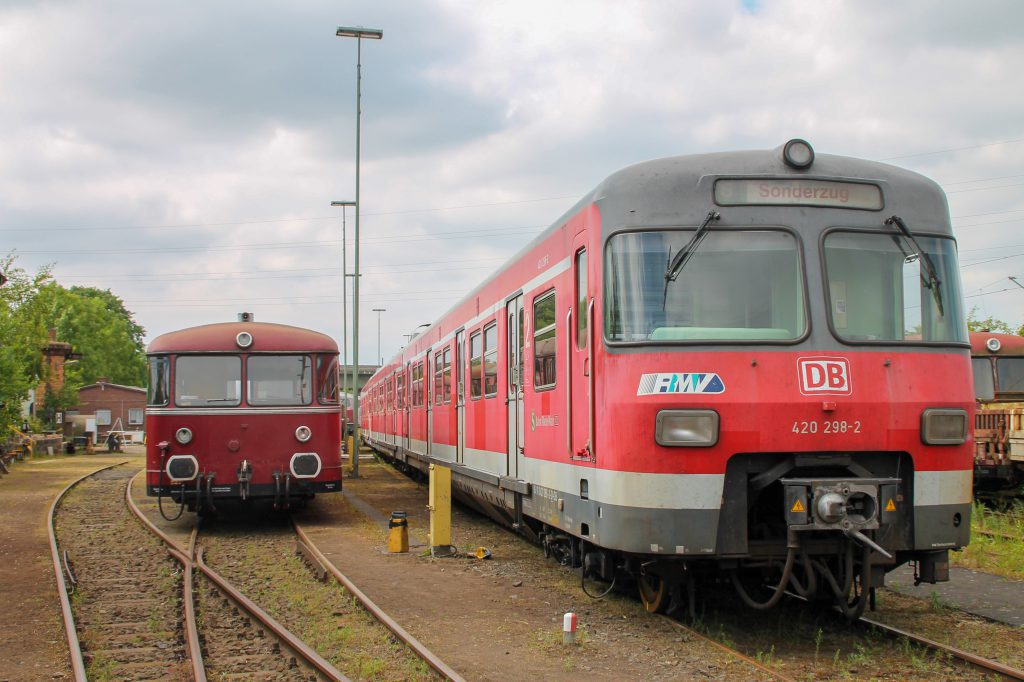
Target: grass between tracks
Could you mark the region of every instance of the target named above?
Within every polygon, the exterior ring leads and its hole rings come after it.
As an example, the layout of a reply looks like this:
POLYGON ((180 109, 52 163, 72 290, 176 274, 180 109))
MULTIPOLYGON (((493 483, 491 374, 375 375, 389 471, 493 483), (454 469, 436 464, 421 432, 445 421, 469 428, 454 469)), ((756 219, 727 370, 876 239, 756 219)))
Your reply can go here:
POLYGON ((966 568, 975 569, 1018 580, 1024 580, 1024 504, 1018 501, 1004 511, 996 512, 979 502, 975 502, 972 512, 971 531, 971 542, 963 551, 952 553, 951 557, 954 564, 966 568))
POLYGON ((249 596, 311 647, 351 678, 363 680, 436 680, 436 674, 369 614, 339 585, 332 581, 321 583, 312 579, 308 568, 295 553, 294 539, 286 528, 278 532, 268 533, 263 541, 238 545, 234 551, 220 540, 213 544, 216 549, 210 564, 236 584, 249 596))

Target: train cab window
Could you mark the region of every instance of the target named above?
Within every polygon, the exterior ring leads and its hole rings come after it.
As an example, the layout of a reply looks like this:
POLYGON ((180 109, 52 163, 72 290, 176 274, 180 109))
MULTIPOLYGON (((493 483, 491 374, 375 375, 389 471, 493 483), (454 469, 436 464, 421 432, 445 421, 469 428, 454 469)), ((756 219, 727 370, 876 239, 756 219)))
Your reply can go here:
POLYGON ((498 333, 496 323, 493 323, 484 329, 483 379, 484 397, 489 398, 496 396, 498 391, 498 333))
POLYGON ((470 338, 470 393, 471 399, 478 399, 482 397, 483 393, 483 337, 479 331, 472 334, 470 338))
POLYGON ((442 381, 443 403, 448 405, 451 401, 452 383, 452 355, 451 348, 446 347, 443 354, 442 371, 442 381))
POLYGON ((339 404, 339 372, 337 356, 331 355, 316 355, 318 399, 321 404, 339 404))
POLYGON ((211 406, 222 407, 239 405, 241 401, 241 357, 234 355, 200 356, 189 355, 176 357, 174 372, 174 401, 176 405, 187 407, 202 407, 211 406))
POLYGON ((548 390, 554 387, 556 382, 557 347, 556 330, 556 307, 555 294, 553 290, 534 300, 533 311, 533 320, 534 334, 533 338, 534 370, 534 389, 539 390, 548 390))
POLYGON ((995 385, 993 371, 993 364, 988 357, 977 357, 972 359, 972 370, 976 401, 992 401, 995 397, 995 385))
POLYGON ((708 230, 697 246, 690 246, 689 256, 674 273, 667 273, 667 264, 679 259, 696 232, 692 228, 618 233, 610 238, 606 249, 605 306, 605 334, 610 343, 669 343, 705 341, 774 342, 799 340, 806 332, 805 288, 798 242, 792 233, 781 230, 708 230))
POLYGON ((259 406, 309 405, 312 401, 312 370, 310 357, 306 355, 275 355, 271 356, 251 355, 247 361, 247 400, 250 405, 259 406))
POLYGON ((581 350, 586 349, 588 337, 588 313, 587 306, 588 302, 587 271, 587 251, 583 249, 576 253, 576 293, 575 297, 576 305, 576 349, 581 350))
POLYGON ((835 334, 846 342, 944 342, 967 343, 966 321, 963 314, 955 242, 950 238, 915 236, 915 241, 925 253, 916 253, 917 246, 894 229, 892 232, 874 233, 835 231, 826 235, 824 242, 830 321, 835 334))
POLYGON ((165 356, 154 356, 149 358, 148 362, 149 378, 147 396, 147 406, 163 406, 169 404, 170 366, 170 359, 165 356))

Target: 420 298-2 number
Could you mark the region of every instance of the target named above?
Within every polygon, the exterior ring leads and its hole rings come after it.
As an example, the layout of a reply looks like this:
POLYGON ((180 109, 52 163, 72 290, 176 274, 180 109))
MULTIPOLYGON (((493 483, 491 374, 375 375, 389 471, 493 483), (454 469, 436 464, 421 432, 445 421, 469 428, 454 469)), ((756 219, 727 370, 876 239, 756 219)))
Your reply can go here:
POLYGON ((807 421, 798 421, 793 422, 791 430, 794 434, 802 435, 827 434, 825 435, 846 434, 857 434, 862 432, 862 424, 860 420, 851 421, 843 420, 807 421))

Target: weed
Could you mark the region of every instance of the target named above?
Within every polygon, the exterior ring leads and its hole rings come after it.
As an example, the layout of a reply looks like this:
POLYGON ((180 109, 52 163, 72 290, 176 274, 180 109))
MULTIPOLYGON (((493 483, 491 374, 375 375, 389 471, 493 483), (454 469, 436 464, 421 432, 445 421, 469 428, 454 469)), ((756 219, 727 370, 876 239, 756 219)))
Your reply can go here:
POLYGON ((773 662, 775 653, 775 646, 773 643, 770 648, 767 652, 758 651, 754 658, 759 662, 765 665, 769 665, 773 662))
POLYGON ((815 662, 817 663, 819 658, 820 650, 824 637, 823 629, 819 627, 816 633, 814 638, 815 648, 815 662))

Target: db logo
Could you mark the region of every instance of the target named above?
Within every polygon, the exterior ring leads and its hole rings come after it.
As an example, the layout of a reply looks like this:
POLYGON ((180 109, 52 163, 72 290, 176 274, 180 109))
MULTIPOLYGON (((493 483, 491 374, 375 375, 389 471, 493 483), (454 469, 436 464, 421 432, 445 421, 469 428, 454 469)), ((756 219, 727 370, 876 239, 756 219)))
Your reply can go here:
POLYGON ((819 357, 798 358, 801 393, 805 395, 852 395, 849 361, 844 358, 819 357))

